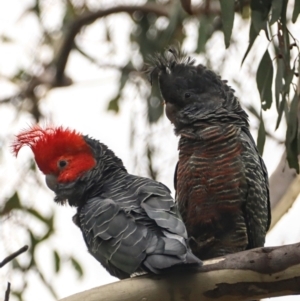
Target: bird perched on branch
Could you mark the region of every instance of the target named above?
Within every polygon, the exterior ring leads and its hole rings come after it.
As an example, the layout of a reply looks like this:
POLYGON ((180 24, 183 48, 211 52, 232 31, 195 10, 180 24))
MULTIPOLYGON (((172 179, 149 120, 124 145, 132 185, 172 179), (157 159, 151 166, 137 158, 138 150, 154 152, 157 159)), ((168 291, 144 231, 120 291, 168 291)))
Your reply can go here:
POLYGON ((206 259, 257 247, 264 246, 266 233, 270 224, 270 208, 267 170, 249 130, 248 116, 242 108, 234 94, 234 90, 216 74, 202 65, 196 65, 194 60, 181 53, 172 47, 167 54, 154 57, 153 64, 150 69, 151 81, 158 76, 159 87, 166 106, 166 115, 175 128, 175 134, 180 137, 178 148, 179 156, 174 178, 177 202, 191 240, 190 245, 195 255, 202 259, 206 259))
POLYGON ((54 128, 48 127, 44 129, 37 125, 20 133, 13 144, 13 150, 16 155, 23 146, 29 146, 33 152, 39 169, 45 174, 48 187, 56 193, 54 201, 60 204, 70 203, 69 205, 77 207, 77 213, 73 219, 81 230, 89 252, 107 269, 110 274, 121 279, 129 277, 134 274, 145 272, 160 273, 163 269, 183 264, 201 264, 200 260, 193 255, 186 242, 187 236, 186 229, 168 188, 163 184, 150 179, 132 175, 127 172, 121 160, 105 145, 98 141, 66 128, 58 127, 54 128))

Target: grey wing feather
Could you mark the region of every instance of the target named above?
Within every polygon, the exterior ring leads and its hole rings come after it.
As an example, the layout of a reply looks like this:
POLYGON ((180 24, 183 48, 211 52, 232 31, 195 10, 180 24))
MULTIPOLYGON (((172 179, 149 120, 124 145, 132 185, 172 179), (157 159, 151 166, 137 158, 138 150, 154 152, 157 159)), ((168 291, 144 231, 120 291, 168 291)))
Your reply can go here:
POLYGON ((80 223, 84 238, 91 254, 97 259, 112 273, 110 269, 111 266, 124 272, 128 277, 137 270, 146 255, 145 251, 151 243, 152 237, 146 227, 142 225, 137 225, 133 219, 125 214, 113 200, 107 199, 95 198, 88 201, 85 206, 81 209, 80 216, 80 223))
POLYGON ((141 207, 132 205, 134 204, 124 198, 117 202, 108 198, 98 198, 90 199, 83 207, 80 212, 80 227, 83 233, 84 238, 90 253, 113 275, 120 278, 126 278, 135 273, 149 270, 155 273, 160 273, 161 269, 175 265, 182 264, 201 264, 200 260, 192 254, 186 243, 186 229, 169 191, 162 183, 150 182, 141 179, 145 183, 136 190, 137 202, 141 207))
POLYGON ((253 248, 263 246, 265 241, 265 236, 271 222, 270 210, 269 191, 267 170, 263 161, 259 154, 254 141, 248 129, 244 129, 241 135, 243 145, 245 146, 242 155, 245 169, 245 173, 248 188, 246 196, 246 201, 244 211, 245 219, 247 226, 249 244, 247 248, 253 248))
POLYGON ((176 205, 172 197, 171 197, 169 189, 162 184, 153 181, 153 183, 143 186, 139 188, 139 194, 144 196, 143 197, 141 204, 141 206, 145 211, 148 216, 155 221, 158 226, 166 230, 171 233, 176 234, 187 239, 187 234, 186 229, 176 205))
POLYGON ((187 232, 177 207, 172 197, 171 197, 169 189, 161 183, 152 181, 145 186, 140 186, 138 195, 142 197, 141 206, 149 217, 151 219, 155 222, 165 237, 160 238, 165 242, 160 248, 157 247, 153 255, 147 257, 144 264, 147 268, 157 273, 157 269, 161 269, 182 263, 195 264, 201 265, 202 263, 191 251, 188 246, 186 241, 187 237, 187 232), (172 255, 170 256, 164 256, 166 255, 172 255))

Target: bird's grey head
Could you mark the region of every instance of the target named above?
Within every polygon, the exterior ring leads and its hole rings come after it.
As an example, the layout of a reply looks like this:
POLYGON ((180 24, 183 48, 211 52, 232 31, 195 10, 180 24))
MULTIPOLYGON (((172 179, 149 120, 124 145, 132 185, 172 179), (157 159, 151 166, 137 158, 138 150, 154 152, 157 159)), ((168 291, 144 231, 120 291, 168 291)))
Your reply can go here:
POLYGON ((248 126, 247 115, 242 109, 237 99, 234 95, 234 90, 229 87, 217 74, 200 64, 196 65, 194 60, 174 48, 170 48, 166 54, 162 55, 156 55, 153 60, 153 65, 150 70, 151 84, 154 77, 158 76, 159 85, 161 93, 166 105, 166 114, 177 130, 195 122, 205 122, 218 119, 218 121, 235 122, 238 120, 248 126))

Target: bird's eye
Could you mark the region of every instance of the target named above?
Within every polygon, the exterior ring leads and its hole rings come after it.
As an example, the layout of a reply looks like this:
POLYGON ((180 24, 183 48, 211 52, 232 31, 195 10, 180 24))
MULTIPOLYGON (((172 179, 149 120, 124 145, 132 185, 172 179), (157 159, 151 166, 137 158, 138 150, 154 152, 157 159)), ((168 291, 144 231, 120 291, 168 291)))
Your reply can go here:
POLYGON ((65 167, 68 163, 66 160, 59 160, 58 163, 58 167, 61 169, 65 167))
POLYGON ((188 98, 192 95, 190 93, 185 93, 185 98, 188 98))

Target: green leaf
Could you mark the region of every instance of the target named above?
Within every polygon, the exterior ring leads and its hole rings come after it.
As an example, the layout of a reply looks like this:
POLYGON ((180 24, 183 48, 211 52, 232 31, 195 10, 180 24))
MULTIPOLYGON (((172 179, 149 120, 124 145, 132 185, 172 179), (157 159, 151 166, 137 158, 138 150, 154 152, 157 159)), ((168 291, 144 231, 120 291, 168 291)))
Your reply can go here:
POLYGON ((151 95, 147 98, 148 119, 148 120, 151 124, 152 123, 156 122, 163 114, 164 108, 163 104, 161 100, 161 95, 158 82, 158 78, 156 76, 152 83, 151 95))
MULTIPOLYGON (((247 20, 249 19, 251 14, 250 5, 248 4, 240 4, 241 8, 242 8, 241 13, 242 20, 243 19, 247 20)), ((242 2, 244 1, 239 1, 242 2)))
POLYGON ((287 121, 286 142, 287 156, 287 160, 289 164, 290 168, 295 168, 298 174, 299 173, 298 150, 298 119, 297 115, 298 109, 299 96, 296 91, 295 94, 292 100, 289 111, 287 121))
POLYGON ((12 289, 10 294, 15 297, 20 301, 23 301, 23 292, 24 294, 23 290, 21 291, 16 291, 12 289))
POLYGON ((292 18, 292 22, 295 23, 297 19, 300 12, 300 0, 295 0, 293 13, 292 18))
POLYGON ((21 15, 19 18, 19 20, 20 20, 26 16, 30 13, 30 14, 32 13, 36 14, 36 16, 40 21, 41 19, 41 9, 40 0, 36 0, 35 3, 30 6, 26 9, 25 10, 21 15))
POLYGON ((36 274, 40 277, 40 279, 42 282, 48 289, 56 301, 58 298, 58 297, 54 289, 50 283, 45 278, 44 274, 37 268, 36 270, 36 274))
POLYGON ((148 109, 148 119, 150 123, 154 123, 155 122, 163 115, 164 107, 159 97, 152 95, 147 99, 148 109))
MULTIPOLYGON (((48 226, 50 227, 48 228, 46 233, 41 237, 39 237, 39 242, 37 243, 40 243, 47 239, 52 235, 54 231, 53 227, 48 226)), ((53 218, 51 221, 48 222, 52 223, 53 222, 53 218)))
POLYGON ((249 110, 249 112, 253 114, 257 119, 260 119, 260 115, 256 109, 255 108, 255 107, 250 104, 251 105, 246 105, 247 110, 249 110))
POLYGON ((241 13, 243 12, 244 4, 245 0, 238 0, 239 4, 239 8, 241 13))
POLYGON ((205 52, 205 49, 206 43, 211 35, 212 27, 211 23, 212 21, 212 17, 202 16, 200 20, 198 36, 197 47, 196 52, 198 53, 205 52))
POLYGON ((282 9, 283 1, 284 0, 273 0, 272 3, 271 12, 271 16, 270 25, 274 24, 279 18, 280 18, 282 9))
POLYGON ((250 27, 249 38, 249 44, 242 60, 241 66, 242 65, 247 56, 253 45, 255 40, 258 35, 258 34, 254 28, 253 24, 251 23, 250 27))
POLYGON ((107 23, 103 23, 105 24, 105 32, 106 40, 107 42, 111 42, 112 41, 111 32, 109 25, 107 23))
POLYGON ((242 65, 249 52, 254 42, 260 31, 261 30, 263 29, 268 37, 267 24, 268 20, 268 16, 271 6, 271 0, 263 0, 265 1, 257 0, 252 0, 250 4, 251 4, 251 21, 249 37, 249 45, 243 58, 242 63, 242 65))
POLYGON ((251 6, 251 10, 254 11, 260 12, 261 16, 261 19, 268 21, 268 15, 271 8, 272 0, 252 0, 250 4, 251 6))
POLYGON ((120 81, 119 90, 117 95, 112 99, 110 101, 107 108, 108 111, 113 111, 117 113, 119 112, 119 102, 121 97, 122 91, 128 79, 128 74, 130 72, 125 69, 129 69, 129 70, 133 69, 133 67, 131 62, 129 62, 124 68, 122 71, 120 81))
POLYGON ((289 72, 290 67, 289 65, 291 60, 290 45, 290 35, 289 31, 285 25, 282 30, 283 31, 284 47, 282 50, 283 50, 283 55, 286 63, 285 70, 287 70, 289 72), (289 68, 287 68, 287 63, 288 65, 289 68))
POLYGON ((292 82, 294 75, 294 74, 293 70, 286 68, 284 68, 284 82, 283 91, 288 94, 290 90, 290 86, 292 82))
MULTIPOLYGON (((27 230, 29 234, 31 242, 30 244, 30 248, 32 252, 32 255, 35 251, 35 248, 38 243, 40 242, 39 240, 29 228, 27 230)), ((33 263, 34 259, 33 257, 32 257, 33 262, 32 260, 33 263)))
POLYGON ((18 260, 18 258, 14 258, 11 262, 12 263, 12 267, 15 271, 16 270, 24 271, 24 269, 20 264, 18 260))
POLYGON ((262 112, 260 112, 260 122, 258 130, 257 143, 257 147, 260 154, 261 155, 263 155, 263 153, 266 137, 266 133, 264 123, 262 116, 262 112))
POLYGON ((263 19, 262 13, 263 12, 259 11, 252 10, 251 16, 251 20, 255 30, 257 33, 257 35, 260 31, 260 30, 264 29, 266 23, 266 19, 263 19))
POLYGON ((3 209, 1 213, 0 211, 0 215, 4 215, 10 213, 11 210, 16 209, 21 209, 22 207, 19 197, 17 192, 15 192, 8 200, 5 204, 4 208, 3 209))
POLYGON ((224 39, 226 48, 228 48, 230 44, 230 39, 231 37, 234 20, 234 12, 235 0, 220 0, 221 10, 222 27, 224 35, 224 39))
POLYGON ((181 5, 182 7, 187 13, 191 15, 193 14, 191 6, 191 0, 181 0, 181 5))
POLYGON ((119 112, 119 106, 120 94, 119 94, 111 100, 109 102, 107 109, 109 111, 113 111, 117 113, 119 112))
POLYGON ((57 251, 54 250, 53 253, 55 264, 55 272, 58 273, 60 271, 61 261, 59 254, 58 255, 57 251))
POLYGON ((13 42, 13 39, 8 36, 3 34, 3 35, 0 36, 0 41, 3 43, 9 43, 13 42))
POLYGON ((277 112, 279 112, 279 109, 280 95, 282 91, 283 85, 283 77, 284 67, 284 63, 282 59, 277 59, 277 70, 275 80, 275 96, 277 112))
POLYGON ((277 122, 276 123, 275 129, 276 131, 279 126, 282 118, 282 116, 285 108, 286 102, 286 95, 287 94, 283 93, 282 99, 279 105, 278 112, 277 122))
MULTIPOLYGON (((177 41, 181 42, 183 38, 184 38, 182 29, 182 25, 186 16, 179 4, 175 1, 173 5, 171 7, 169 13, 170 13, 169 22, 169 23, 166 29, 159 34, 158 37, 150 44, 156 44, 160 47, 159 50, 160 52, 162 47, 166 47, 164 45, 173 43, 174 39, 177 41)), ((148 55, 150 53, 148 49, 147 50, 148 55)))
POLYGON ((69 258, 71 259, 71 262, 74 268, 77 272, 79 277, 81 278, 84 274, 83 270, 81 266, 77 260, 73 257, 69 258))
POLYGON ((268 49, 267 49, 263 56, 261 61, 258 67, 256 78, 257 86, 260 93, 262 108, 265 110, 270 108, 272 103, 272 90, 273 70, 273 66, 272 61, 269 54, 268 49))
POLYGON ((52 220, 48 218, 43 216, 37 211, 33 209, 29 208, 24 208, 24 210, 25 210, 30 214, 38 219, 44 223, 49 226, 49 224, 51 221, 52 220))
POLYGON ((74 47, 73 45, 74 50, 76 50, 84 57, 92 63, 96 65, 96 66, 100 66, 99 62, 94 58, 82 49, 78 44, 74 42, 74 47))

